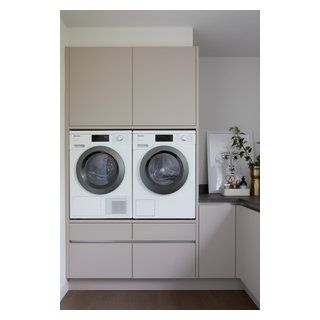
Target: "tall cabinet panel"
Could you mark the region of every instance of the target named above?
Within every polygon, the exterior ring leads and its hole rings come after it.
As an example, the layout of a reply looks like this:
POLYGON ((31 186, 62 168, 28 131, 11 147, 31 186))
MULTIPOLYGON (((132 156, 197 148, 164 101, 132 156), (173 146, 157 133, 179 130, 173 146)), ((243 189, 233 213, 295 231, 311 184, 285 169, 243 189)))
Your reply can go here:
POLYGON ((72 47, 68 49, 69 55, 67 79, 67 83, 69 83, 69 108, 70 126, 97 126, 132 125, 132 48, 116 48, 72 47))
POLYGON ((260 213, 250 209, 241 206, 237 206, 236 217, 236 232, 237 236, 236 241, 237 245, 236 256, 237 265, 236 272, 236 276, 240 278, 250 292, 259 303, 260 299, 260 213))
POLYGON ((196 125, 196 47, 141 47, 139 48, 133 48, 133 125, 159 126, 196 125))
POLYGON ((235 278, 235 209, 233 205, 225 203, 221 204, 201 204, 199 207, 199 278, 235 278))

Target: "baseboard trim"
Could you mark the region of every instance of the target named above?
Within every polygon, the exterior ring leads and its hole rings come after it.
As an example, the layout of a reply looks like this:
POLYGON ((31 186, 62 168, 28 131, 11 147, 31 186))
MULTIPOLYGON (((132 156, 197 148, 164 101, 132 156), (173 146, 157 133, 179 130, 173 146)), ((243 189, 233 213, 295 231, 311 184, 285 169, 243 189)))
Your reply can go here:
POLYGON ((244 285, 239 279, 235 278, 233 279, 69 279, 69 290, 244 290, 244 285))
POLYGON ((244 289, 248 295, 257 306, 260 310, 260 302, 250 291, 242 281, 240 280, 242 283, 244 289))
POLYGON ((61 301, 69 290, 69 286, 68 281, 65 281, 61 287, 60 288, 60 301, 61 301))

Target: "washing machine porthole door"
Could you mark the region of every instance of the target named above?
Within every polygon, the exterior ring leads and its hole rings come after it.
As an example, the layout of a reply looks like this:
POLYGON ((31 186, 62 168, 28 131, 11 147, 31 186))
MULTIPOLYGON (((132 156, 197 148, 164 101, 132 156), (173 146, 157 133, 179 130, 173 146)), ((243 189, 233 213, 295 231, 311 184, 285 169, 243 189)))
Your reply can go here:
POLYGON ((116 189, 121 183, 124 177, 125 169, 124 163, 120 155, 113 149, 107 147, 97 146, 89 149, 82 154, 77 163, 76 170, 78 180, 81 185, 88 191, 95 194, 106 194, 116 189))
POLYGON ((140 165, 140 176, 145 186, 152 191, 159 194, 167 194, 174 193, 182 187, 186 181, 188 176, 188 164, 184 155, 178 150, 169 146, 160 146, 149 151, 143 158, 140 165))

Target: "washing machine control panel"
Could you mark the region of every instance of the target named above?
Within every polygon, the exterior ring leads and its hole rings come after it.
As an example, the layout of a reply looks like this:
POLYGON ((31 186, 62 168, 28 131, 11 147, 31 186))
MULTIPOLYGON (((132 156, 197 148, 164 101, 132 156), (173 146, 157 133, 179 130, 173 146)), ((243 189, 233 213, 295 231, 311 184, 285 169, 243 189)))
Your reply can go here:
POLYGON ((70 131, 70 149, 76 149, 87 148, 91 146, 111 146, 114 144, 125 144, 130 143, 130 133, 120 132, 102 132, 98 131, 94 132, 74 132, 70 131))
POLYGON ((139 133, 135 133, 133 137, 133 143, 135 147, 140 148, 147 148, 154 145, 162 145, 179 144, 183 145, 184 144, 195 144, 195 134, 189 131, 187 132, 180 131, 178 132, 161 132, 149 133, 143 132, 139 133))

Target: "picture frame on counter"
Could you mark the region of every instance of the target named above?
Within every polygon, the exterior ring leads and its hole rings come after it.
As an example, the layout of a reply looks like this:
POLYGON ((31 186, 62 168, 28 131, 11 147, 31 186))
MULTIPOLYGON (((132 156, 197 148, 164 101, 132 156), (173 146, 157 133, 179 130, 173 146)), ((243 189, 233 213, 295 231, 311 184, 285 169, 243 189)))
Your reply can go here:
MULTIPOLYGON (((232 133, 228 132, 207 131, 207 152, 208 184, 208 193, 219 193, 223 192, 224 184, 227 183, 226 177, 232 173, 237 179, 241 179, 243 175, 250 186, 250 171, 247 162, 239 156, 239 151, 234 147, 232 147, 232 133)), ((250 132, 245 132, 243 137, 247 140, 249 145, 253 148, 253 134, 250 132)), ((254 150, 252 150, 252 154, 254 157, 254 150)))

